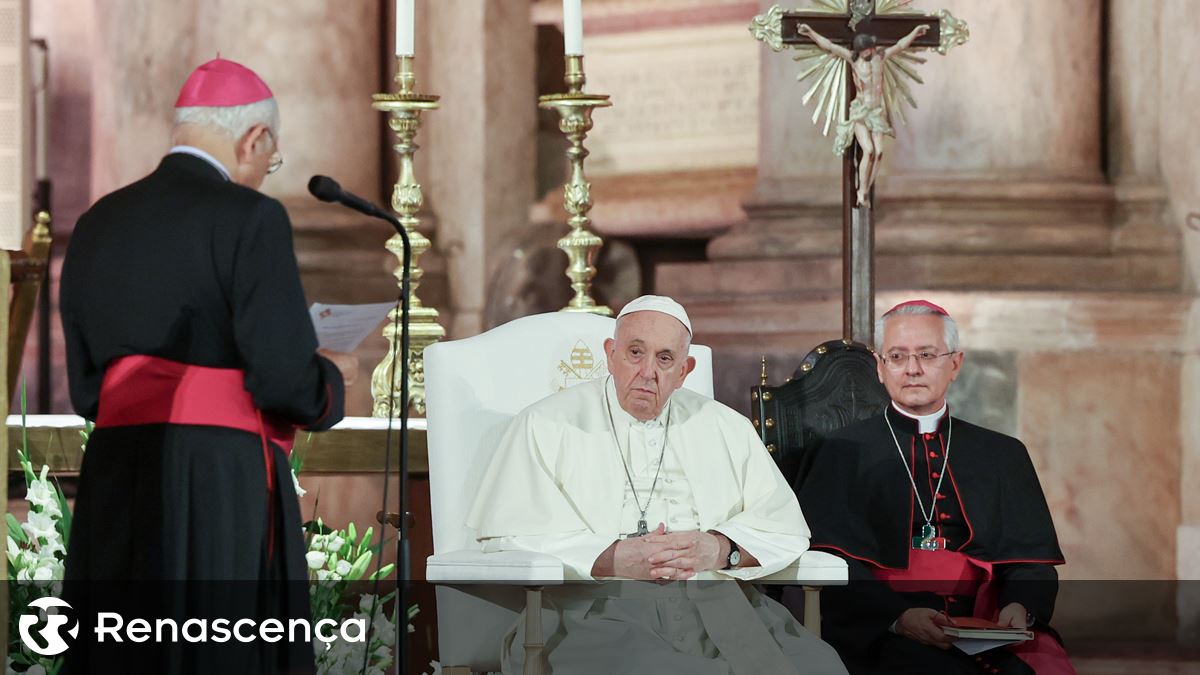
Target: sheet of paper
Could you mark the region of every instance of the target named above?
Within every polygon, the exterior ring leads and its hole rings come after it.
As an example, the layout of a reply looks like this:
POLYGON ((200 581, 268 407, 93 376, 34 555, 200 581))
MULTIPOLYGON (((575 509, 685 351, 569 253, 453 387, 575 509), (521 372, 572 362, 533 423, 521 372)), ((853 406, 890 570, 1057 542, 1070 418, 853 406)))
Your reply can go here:
POLYGON ((310 316, 315 328, 320 347, 334 351, 351 352, 360 345, 362 341, 379 327, 395 304, 390 302, 355 305, 328 305, 315 302, 310 308, 310 316))
POLYGON ((975 655, 991 649, 1008 645, 1021 640, 991 640, 971 638, 962 638, 954 641, 954 646, 968 655, 975 655))

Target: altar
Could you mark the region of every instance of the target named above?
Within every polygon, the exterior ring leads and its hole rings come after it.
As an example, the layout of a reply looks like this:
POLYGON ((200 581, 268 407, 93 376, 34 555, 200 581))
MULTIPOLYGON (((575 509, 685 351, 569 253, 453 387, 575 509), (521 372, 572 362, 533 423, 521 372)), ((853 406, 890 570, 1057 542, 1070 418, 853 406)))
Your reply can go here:
MULTIPOLYGON (((343 527, 350 522, 356 523, 361 531, 372 525, 379 532, 377 515, 380 510, 383 490, 381 479, 385 464, 384 446, 388 438, 388 419, 369 417, 347 417, 329 431, 318 433, 302 432, 297 435, 294 450, 303 460, 298 479, 306 494, 300 499, 302 517, 305 521, 318 517, 332 526, 343 527)), ((17 476, 21 470, 16 453, 23 446, 22 435, 27 434, 29 458, 36 472, 45 464, 71 497, 82 460, 82 436, 85 420, 75 415, 27 415, 23 427, 21 415, 10 415, 7 419, 10 475, 17 476)), ((430 527, 426 422, 423 417, 409 420, 409 501, 413 580, 425 580, 425 558, 433 553, 430 527)), ((392 420, 390 467, 394 474, 399 468, 398 420, 392 420)), ((394 475, 389 481, 389 512, 397 512, 398 480, 394 475)), ((9 512, 21 517, 27 504, 20 498, 9 503, 9 512)), ((395 547, 384 546, 383 564, 395 562, 395 547)), ((394 540, 395 530, 389 525, 383 535, 394 540)))

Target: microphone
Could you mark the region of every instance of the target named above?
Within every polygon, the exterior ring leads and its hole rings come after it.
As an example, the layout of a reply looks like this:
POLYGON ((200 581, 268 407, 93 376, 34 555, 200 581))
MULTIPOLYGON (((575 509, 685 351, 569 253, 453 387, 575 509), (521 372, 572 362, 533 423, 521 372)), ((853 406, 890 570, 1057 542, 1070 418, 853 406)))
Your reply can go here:
POLYGON ((308 184, 308 191, 319 200, 325 202, 337 202, 352 209, 373 217, 381 218, 390 222, 399 230, 404 230, 394 216, 367 200, 343 189, 338 182, 330 177, 322 175, 313 175, 308 184))
MULTIPOLYGON (((408 517, 409 473, 408 428, 410 325, 411 247, 407 231, 394 215, 365 199, 346 191, 331 177, 315 174, 308 183, 308 191, 319 200, 326 202, 336 202, 367 215, 385 220, 393 225, 402 240, 402 263, 400 296, 398 300, 401 312, 393 314, 392 330, 399 333, 399 344, 393 343, 393 371, 398 361, 400 390, 399 431, 399 514, 397 526, 396 556, 397 560, 396 594, 399 607, 407 608, 409 591, 407 581, 411 579, 411 564, 408 517)), ((391 474, 393 403, 396 399, 394 389, 397 379, 393 372, 389 389, 388 423, 385 441, 383 484, 383 515, 388 513, 388 480, 391 474)), ((401 672, 401 663, 407 654, 407 631, 399 630, 398 639, 399 655, 396 661, 397 672, 401 672)), ((379 572, 382 562, 381 550, 376 565, 375 593, 378 598, 379 572)), ((364 652, 363 672, 366 673, 368 653, 364 652)))

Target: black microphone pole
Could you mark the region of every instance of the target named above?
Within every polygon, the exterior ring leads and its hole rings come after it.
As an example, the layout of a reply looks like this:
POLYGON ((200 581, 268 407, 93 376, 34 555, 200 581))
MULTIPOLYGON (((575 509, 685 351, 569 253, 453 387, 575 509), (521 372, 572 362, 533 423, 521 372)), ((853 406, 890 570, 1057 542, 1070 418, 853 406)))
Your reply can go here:
MULTIPOLYGON (((390 222, 402 240, 402 269, 400 298, 401 312, 394 320, 400 323, 400 345, 398 350, 393 346, 392 375, 389 392, 388 417, 393 419, 396 400, 394 395, 396 361, 400 360, 401 404, 400 416, 399 521, 398 525, 396 594, 397 598, 397 652, 395 664, 397 674, 406 670, 408 634, 408 583, 411 577, 410 547, 408 533, 408 491, 409 487, 408 442, 410 318, 410 285, 411 247, 407 231, 393 215, 366 200, 344 191, 336 181, 325 176, 313 176, 308 185, 309 192, 322 201, 331 202, 335 201, 357 211, 390 222)), ((390 473, 391 427, 389 422, 385 443, 385 466, 383 491, 384 515, 387 509, 388 478, 390 473)), ((382 554, 382 550, 375 569, 380 569, 382 554)), ((363 656, 369 658, 369 648, 363 656)))

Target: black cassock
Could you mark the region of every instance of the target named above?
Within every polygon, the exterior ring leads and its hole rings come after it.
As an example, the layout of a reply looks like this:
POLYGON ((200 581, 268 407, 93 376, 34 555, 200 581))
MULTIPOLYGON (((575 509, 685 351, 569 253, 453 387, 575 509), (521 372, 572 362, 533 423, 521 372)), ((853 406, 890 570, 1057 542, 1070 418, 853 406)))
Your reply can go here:
MULTIPOLYGON (((317 343, 300 283, 288 217, 280 202, 229 181, 211 163, 190 154, 171 153, 151 175, 103 198, 81 217, 72 236, 62 271, 61 304, 72 403, 78 414, 93 420, 105 404, 99 393, 107 365, 121 357, 144 355, 197 366, 241 370, 254 406, 269 418, 314 430, 327 429, 343 417, 343 380, 333 363, 315 354, 317 343)), ((179 619, 223 616, 288 619, 308 617, 307 572, 298 503, 283 450, 250 432, 216 426, 141 424, 98 429, 91 434, 84 457, 66 564, 65 598, 87 619, 89 612, 116 610, 179 619), (268 492, 268 459, 275 489, 268 492)), ((217 648, 187 644, 138 646, 94 645, 87 628, 67 655, 70 672, 244 673, 311 672, 311 645, 231 641, 217 648)))
POLYGON ((947 653, 894 634, 888 630, 905 609, 927 606, 954 616, 972 616, 975 596, 897 592, 878 581, 871 569, 907 570, 914 537, 921 535, 924 524, 904 462, 908 463, 926 513, 937 503, 933 524, 946 549, 992 564, 998 592, 996 608, 1018 601, 1034 615, 1037 629, 1048 630, 1057 592, 1056 566, 1064 562, 1047 504, 1027 450, 1019 440, 944 414, 935 433, 920 434, 916 421, 887 406, 886 412, 835 432, 808 455, 795 488, 812 533, 812 548, 834 553, 848 561, 850 585, 825 589, 822 594, 823 637, 837 648, 852 673, 963 672, 1030 672, 1023 662, 1004 649, 990 650, 977 660, 953 649, 947 653), (950 457, 940 491, 935 492, 942 471, 948 442, 950 457))

